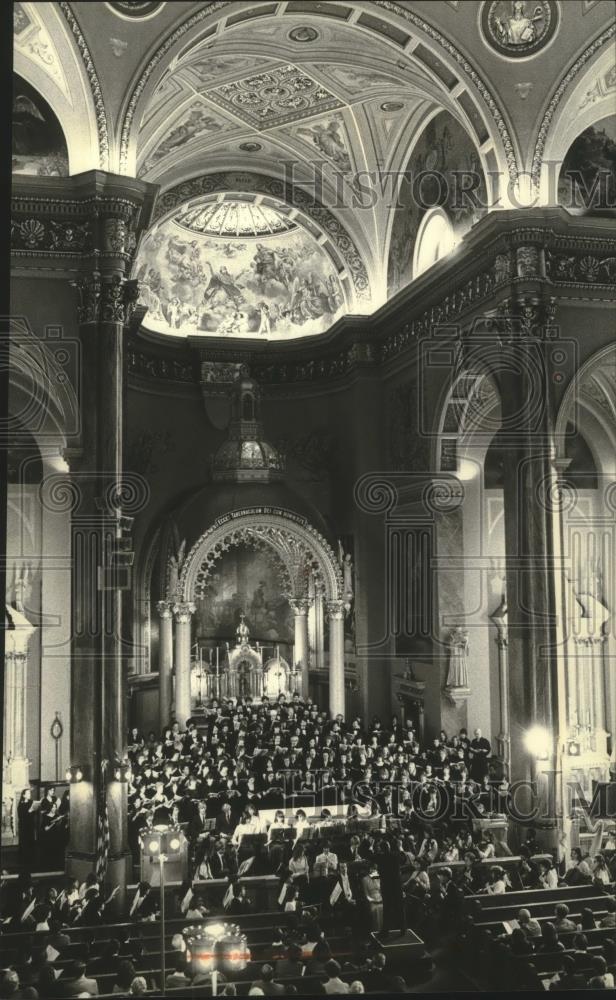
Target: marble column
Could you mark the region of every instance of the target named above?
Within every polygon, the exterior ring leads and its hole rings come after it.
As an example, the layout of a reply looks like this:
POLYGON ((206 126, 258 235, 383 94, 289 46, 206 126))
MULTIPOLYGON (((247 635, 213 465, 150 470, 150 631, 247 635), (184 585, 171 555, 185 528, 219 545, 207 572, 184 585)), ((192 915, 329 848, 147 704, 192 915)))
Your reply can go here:
POLYGON ((291 602, 291 607, 294 614, 294 667, 301 671, 301 698, 306 699, 309 693, 309 655, 308 632, 308 614, 311 603, 306 599, 298 599, 291 602))
POLYGON ((161 731, 168 725, 171 717, 173 652, 173 607, 169 602, 164 600, 157 603, 160 620, 159 647, 159 727, 161 731))
MULTIPOLYGON (((67 856, 68 872, 81 879, 95 868, 97 861, 97 819, 105 807, 109 824, 109 848, 106 861, 105 883, 120 890, 107 914, 118 917, 125 907, 125 887, 130 881, 132 862, 127 836, 127 787, 121 764, 127 760, 127 665, 133 645, 122 634, 122 606, 124 594, 130 592, 132 556, 130 536, 131 520, 147 500, 147 484, 124 469, 125 338, 136 299, 136 284, 126 280, 132 249, 149 220, 154 194, 152 186, 136 179, 93 171, 78 176, 75 197, 84 200, 84 212, 88 213, 91 238, 81 260, 75 259, 73 289, 80 349, 78 436, 65 455, 70 467, 64 487, 71 516, 72 554, 71 764, 80 767, 85 778, 70 787, 70 841, 67 856)), ((50 500, 58 500, 58 487, 49 486, 50 500)))
POLYGON ((553 346, 544 334, 550 306, 530 298, 509 304, 503 316, 500 345, 492 347, 489 363, 501 397, 501 437, 506 456, 503 465, 504 520, 506 545, 508 629, 511 781, 520 782, 519 807, 524 814, 537 805, 544 813, 554 806, 544 806, 548 799, 555 801, 547 786, 555 781, 557 748, 561 726, 560 714, 564 676, 564 602, 559 569, 562 550, 561 499, 554 462, 553 346), (546 761, 536 759, 527 745, 527 731, 537 726, 546 731, 549 754, 546 761), (531 792, 528 782, 537 778, 537 798, 531 792))
POLYGON ((194 604, 181 602, 174 605, 173 610, 175 621, 175 719, 183 730, 192 714, 191 687, 191 625, 192 615, 196 609, 194 604))
POLYGON ((345 714, 345 671, 344 648, 344 602, 340 600, 331 600, 326 603, 329 625, 329 709, 332 717, 345 714))

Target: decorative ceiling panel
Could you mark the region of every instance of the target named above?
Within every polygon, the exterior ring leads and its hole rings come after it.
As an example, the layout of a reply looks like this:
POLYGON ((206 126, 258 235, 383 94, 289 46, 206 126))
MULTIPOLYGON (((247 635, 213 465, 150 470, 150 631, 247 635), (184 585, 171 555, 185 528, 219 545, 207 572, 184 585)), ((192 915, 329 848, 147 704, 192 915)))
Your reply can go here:
POLYGON ((256 128, 268 128, 315 115, 321 112, 342 107, 343 102, 301 70, 291 64, 286 64, 270 71, 220 86, 208 92, 208 98, 256 128))

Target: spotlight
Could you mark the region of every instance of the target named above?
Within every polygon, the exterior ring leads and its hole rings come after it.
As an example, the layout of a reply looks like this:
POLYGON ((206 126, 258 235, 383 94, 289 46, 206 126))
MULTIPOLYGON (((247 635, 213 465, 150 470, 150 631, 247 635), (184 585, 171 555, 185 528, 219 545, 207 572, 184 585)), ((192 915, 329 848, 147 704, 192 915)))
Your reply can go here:
POLYGON ((551 741, 549 732, 541 726, 535 726, 528 730, 525 736, 525 743, 529 752, 539 760, 545 760, 549 758, 551 741))

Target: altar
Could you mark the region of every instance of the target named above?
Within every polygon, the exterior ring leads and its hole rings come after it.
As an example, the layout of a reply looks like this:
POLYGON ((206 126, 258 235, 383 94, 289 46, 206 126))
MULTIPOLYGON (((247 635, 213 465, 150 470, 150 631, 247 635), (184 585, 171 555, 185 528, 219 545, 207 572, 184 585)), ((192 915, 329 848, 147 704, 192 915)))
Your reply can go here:
POLYGON ((256 642, 252 645, 245 615, 241 614, 234 645, 227 643, 204 648, 201 644, 194 644, 191 666, 191 706, 196 710, 213 699, 230 698, 250 698, 259 700, 264 696, 275 699, 282 694, 289 697, 296 691, 300 692, 301 684, 300 671, 292 668, 280 653, 279 646, 268 647, 256 642))

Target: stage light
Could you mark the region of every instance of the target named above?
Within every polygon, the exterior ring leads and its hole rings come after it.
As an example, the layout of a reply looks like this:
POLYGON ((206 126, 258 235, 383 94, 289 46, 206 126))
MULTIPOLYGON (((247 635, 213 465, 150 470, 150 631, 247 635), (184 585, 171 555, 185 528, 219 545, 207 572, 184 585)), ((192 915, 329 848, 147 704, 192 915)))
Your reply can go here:
POLYGON ((525 733, 525 743, 529 752, 539 760, 545 760, 549 758, 551 742, 550 734, 545 728, 538 726, 534 726, 525 733))

